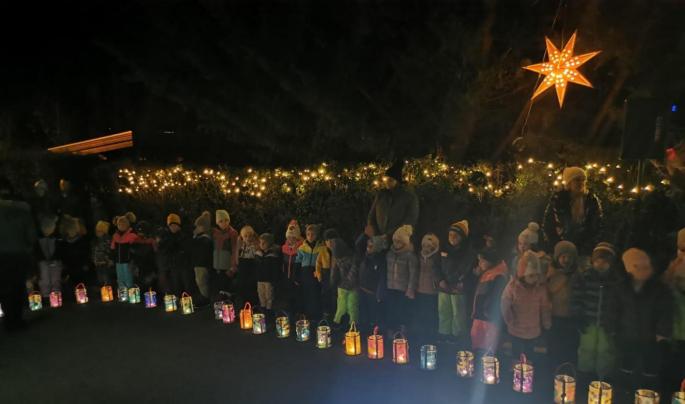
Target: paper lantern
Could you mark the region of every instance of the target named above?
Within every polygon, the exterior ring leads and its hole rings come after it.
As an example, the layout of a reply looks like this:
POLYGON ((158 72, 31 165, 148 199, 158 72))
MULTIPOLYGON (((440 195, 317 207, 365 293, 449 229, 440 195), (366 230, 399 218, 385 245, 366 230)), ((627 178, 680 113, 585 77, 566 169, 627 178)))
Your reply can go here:
POLYGON ((481 358, 482 366, 482 370, 481 381, 485 384, 490 385, 499 384, 499 360, 494 356, 487 354, 481 358))
POLYGON ((75 288, 75 292, 76 302, 79 304, 84 304, 88 302, 88 300, 87 291, 85 286, 84 283, 78 283, 75 288))
POLYGON ((232 324, 235 320, 235 312, 234 307, 232 303, 225 300, 222 306, 222 320, 224 324, 232 324))
POLYGON ((60 291, 52 291, 49 296, 50 306, 53 308, 57 308, 62 306, 62 295, 60 291))
POLYGON ((41 293, 33 291, 35 292, 31 292, 28 296, 29 303, 29 307, 31 311, 37 311, 42 309, 42 298, 41 293))
POLYGON ((420 369, 425 370, 435 370, 437 367, 437 347, 434 345, 422 345, 420 351, 420 369))
POLYGON ((191 295, 186 292, 183 292, 181 296, 181 303, 182 313, 185 315, 192 314, 194 311, 193 301, 191 295))
POLYGON ((4 317, 4 312, 3 312, 1 304, 0 305, 0 318, 4 317))
POLYGON ((348 356, 355 356, 361 354, 361 341, 360 334, 358 330, 354 321, 351 321, 349 330, 345 334, 345 351, 348 356))
POLYGON ((635 404, 659 404, 660 400, 660 395, 656 391, 645 389, 638 389, 635 393, 635 404))
POLYGON ((565 363, 558 367, 555 373, 554 386, 554 404, 574 404, 575 402, 576 384, 574 367, 570 363, 565 363), (566 374, 560 372, 563 367, 568 367, 573 375, 573 376, 566 374))
POLYGON ((394 335, 393 342, 393 362, 400 365, 409 363, 409 348, 407 340, 402 333, 399 332, 394 335))
POLYGON ((373 330, 373 334, 368 337, 367 342, 367 355, 369 359, 378 360, 383 359, 384 355, 384 345, 383 336, 378 334, 379 329, 376 325, 373 330))
POLYGON ((135 286, 133 287, 128 289, 128 299, 129 303, 136 304, 140 303, 141 302, 140 297, 140 291, 139 287, 135 286))
POLYGON ((331 329, 326 320, 321 320, 317 327, 317 345, 316 343, 317 348, 322 349, 330 348, 332 344, 331 339, 331 329))
POLYGON ((177 310, 177 298, 175 295, 171 294, 166 294, 164 297, 164 302, 165 312, 173 312, 177 310))
POLYGON ((458 351, 456 355, 456 359, 457 363, 456 367, 458 376, 464 378, 468 378, 473 377, 474 372, 475 362, 474 354, 469 351, 458 351))
POLYGON ((521 354, 519 363, 514 364, 513 371, 513 390, 517 392, 528 394, 533 392, 534 369, 533 365, 528 362, 525 354, 521 354))
POLYGON ((290 334, 290 326, 288 314, 284 312, 281 312, 282 315, 280 315, 275 319, 276 325, 276 334, 278 338, 288 338, 290 334))
POLYGON ((213 303, 214 315, 215 320, 223 320, 223 309, 224 301, 218 301, 213 303))
POLYGON ((114 300, 113 297, 113 291, 111 286, 109 285, 105 285, 101 287, 101 298, 102 302, 110 302, 114 300))
POLYGON ((296 340, 300 342, 307 342, 310 338, 310 323, 306 318, 302 317, 301 319, 296 322, 296 340))
POLYGON ((253 316, 253 334, 257 335, 266 333, 266 324, 265 315, 261 313, 254 313, 253 316))
POLYGON ((149 291, 144 293, 144 299, 145 307, 148 308, 155 308, 157 305, 157 297, 156 292, 151 289, 149 289, 149 291))
POLYGON ((128 291, 126 287, 120 287, 117 289, 118 301, 121 302, 127 302, 128 300, 128 291))
POLYGON ((612 404, 612 387, 609 383, 598 381, 592 381, 589 386, 588 400, 588 404, 612 404))
POLYGON ((241 329, 245 330, 249 330, 253 328, 252 319, 252 310, 250 302, 246 302, 243 309, 240 312, 240 325, 241 329))

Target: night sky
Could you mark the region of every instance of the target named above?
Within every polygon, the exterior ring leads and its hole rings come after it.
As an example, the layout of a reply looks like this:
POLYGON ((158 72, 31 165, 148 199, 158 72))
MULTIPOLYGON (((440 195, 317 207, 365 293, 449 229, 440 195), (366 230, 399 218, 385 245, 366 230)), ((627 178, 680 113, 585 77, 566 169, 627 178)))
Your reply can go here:
POLYGON ((524 133, 528 142, 552 148, 575 144, 593 148, 609 148, 619 145, 622 102, 628 96, 657 96, 664 105, 682 100, 685 81, 680 75, 685 58, 685 5, 678 1, 522 1, 232 1, 120 1, 47 2, 25 1, 1 5, 3 98, 0 113, 0 149, 28 150, 130 129, 136 136, 135 156, 161 161, 189 161, 230 164, 302 164, 330 159, 345 161, 415 156, 441 151, 456 161, 506 157, 510 141, 524 133), (570 87, 563 111, 551 92, 534 104, 524 132, 522 128, 537 77, 519 67, 542 59, 546 34, 558 45, 578 29, 577 53, 600 49, 604 52, 580 69, 596 88, 570 87))

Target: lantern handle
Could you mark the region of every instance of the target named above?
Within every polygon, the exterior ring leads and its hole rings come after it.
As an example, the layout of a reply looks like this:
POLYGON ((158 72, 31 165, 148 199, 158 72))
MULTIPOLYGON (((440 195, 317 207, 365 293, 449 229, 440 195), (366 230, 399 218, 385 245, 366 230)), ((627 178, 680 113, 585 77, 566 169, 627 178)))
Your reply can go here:
POLYGON ((299 320, 306 320, 306 316, 303 314, 302 313, 299 317, 299 320))
POLYGON ((353 321, 350 322, 350 327, 348 331, 349 332, 356 332, 358 331, 356 325, 357 324, 353 321))
POLYGON ((329 323, 324 319, 322 319, 318 324, 318 326, 323 326, 321 325, 329 326, 329 323))
POLYGON ((246 303, 245 301, 245 304, 243 308, 244 310, 248 310, 248 308, 251 312, 252 308, 251 304, 248 300, 246 303))
POLYGON ((278 314, 283 314, 283 316, 278 316, 281 317, 286 317, 289 321, 289 316, 287 312, 284 310, 280 310, 279 309, 278 314))
POLYGON ((218 294, 220 296, 224 296, 230 299, 231 295, 228 292, 224 291, 219 291, 218 294))
POLYGON ((575 380, 576 376, 576 371, 575 367, 572 363, 568 362, 565 362, 558 366, 555 371, 555 376, 561 374, 560 371, 565 368, 571 369, 572 375, 571 375, 575 380))
POLYGON ((76 289, 85 289, 85 286, 83 282, 82 282, 78 284, 77 284, 75 288, 76 289))
POLYGON ((182 298, 185 297, 191 297, 189 293, 188 295, 188 293, 184 291, 181 296, 182 298))
POLYGON ((406 338, 402 332, 400 331, 399 331, 394 334, 393 339, 398 339, 396 338, 398 335, 402 338, 400 339, 406 339, 406 338))
POLYGON ((373 331, 373 335, 376 336, 378 335, 379 328, 376 324, 376 326, 374 326, 373 331))
POLYGON ((528 363, 527 358, 525 354, 526 353, 521 353, 520 356, 520 363, 522 364, 526 364, 528 363))

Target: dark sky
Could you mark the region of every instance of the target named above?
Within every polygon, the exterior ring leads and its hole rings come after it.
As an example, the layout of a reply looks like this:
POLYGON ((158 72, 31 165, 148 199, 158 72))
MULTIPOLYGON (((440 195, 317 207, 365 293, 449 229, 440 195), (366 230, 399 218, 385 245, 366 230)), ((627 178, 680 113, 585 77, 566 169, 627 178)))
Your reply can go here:
POLYGON ((620 137, 620 112, 623 99, 634 95, 659 96, 665 104, 681 98, 685 84, 680 74, 685 57, 684 10, 683 2, 634 0, 593 2, 557 1, 271 1, 127 1, 25 2, 1 5, 3 62, 0 68, 4 85, 0 123, 0 146, 14 148, 43 147, 133 128, 137 144, 135 154, 166 161, 181 157, 188 161, 234 164, 300 164, 330 159, 349 160, 385 158, 434 152, 438 147, 456 160, 499 157, 502 147, 520 134, 537 76, 520 70, 521 65, 540 61, 546 34, 558 43, 579 28, 578 52, 602 49, 603 53, 581 69, 596 89, 570 88, 564 109, 560 112, 551 92, 533 106, 525 133, 528 138, 549 140, 551 148, 567 142, 605 147, 617 145, 620 137))

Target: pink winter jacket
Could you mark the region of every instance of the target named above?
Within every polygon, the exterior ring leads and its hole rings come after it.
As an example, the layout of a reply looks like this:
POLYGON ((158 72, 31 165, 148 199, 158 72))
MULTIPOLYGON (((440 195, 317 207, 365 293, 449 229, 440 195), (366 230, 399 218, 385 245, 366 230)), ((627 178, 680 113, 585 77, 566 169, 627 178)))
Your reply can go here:
POLYGON ((544 284, 531 287, 525 285, 517 279, 513 279, 506 287, 502 295, 501 306, 503 317, 509 332, 512 336, 524 339, 533 339, 539 337, 543 328, 546 330, 551 327, 551 305, 548 296, 546 287, 544 284))

